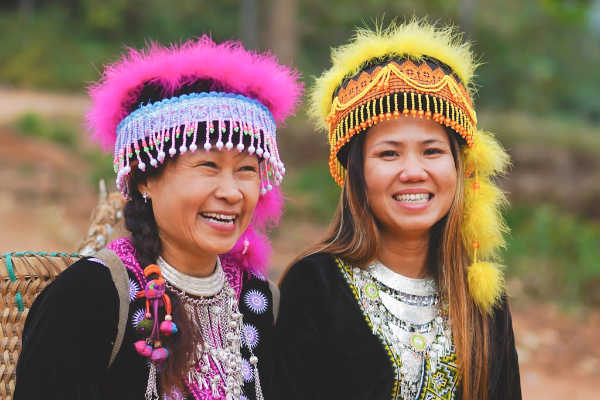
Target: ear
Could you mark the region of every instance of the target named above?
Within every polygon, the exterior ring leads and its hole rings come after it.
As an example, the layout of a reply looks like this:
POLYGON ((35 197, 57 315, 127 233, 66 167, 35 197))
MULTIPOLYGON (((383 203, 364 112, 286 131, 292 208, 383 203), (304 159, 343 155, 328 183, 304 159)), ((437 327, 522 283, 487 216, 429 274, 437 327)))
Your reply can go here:
POLYGON ((151 193, 150 185, 151 187, 150 180, 145 179, 147 180, 145 180, 137 185, 137 190, 138 190, 140 194, 147 193, 151 193))

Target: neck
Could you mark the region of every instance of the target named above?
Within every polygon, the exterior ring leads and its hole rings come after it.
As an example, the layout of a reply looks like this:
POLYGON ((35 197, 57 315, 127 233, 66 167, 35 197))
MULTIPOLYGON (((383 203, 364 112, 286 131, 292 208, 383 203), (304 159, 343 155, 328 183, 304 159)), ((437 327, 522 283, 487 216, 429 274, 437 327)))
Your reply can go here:
POLYGON ((391 233, 382 233, 381 240, 377 255, 380 262, 393 271, 407 277, 414 278, 423 278, 428 275, 427 262, 427 258, 429 243, 429 231, 423 234, 411 235, 400 235, 391 233))
POLYGON ((207 277, 214 273, 217 259, 217 255, 194 251, 189 251, 166 241, 162 241, 162 248, 161 256, 167 263, 180 272, 187 275, 195 277, 207 277))

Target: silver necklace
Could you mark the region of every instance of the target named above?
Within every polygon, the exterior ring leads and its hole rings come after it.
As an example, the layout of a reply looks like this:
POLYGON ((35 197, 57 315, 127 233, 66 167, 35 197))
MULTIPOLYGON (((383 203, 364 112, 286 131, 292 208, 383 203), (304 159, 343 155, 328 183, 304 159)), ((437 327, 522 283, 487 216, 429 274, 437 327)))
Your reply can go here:
POLYGON ((371 322, 373 333, 381 336, 389 345, 400 365, 396 372, 397 378, 400 382, 400 399, 405 400, 418 398, 423 383, 427 360, 429 361, 430 373, 437 372, 440 359, 450 354, 452 350, 452 341, 447 319, 442 316, 439 305, 439 296, 434 279, 416 279, 405 277, 390 270, 381 263, 377 261, 365 269, 353 268, 352 275, 353 284, 358 288, 358 295, 361 306, 371 322))
MULTIPOLYGON (((243 393, 243 380, 241 347, 244 341, 242 339, 243 316, 240 312, 235 293, 226 278, 219 259, 217 257, 217 268, 211 276, 206 278, 198 278, 190 277, 178 271, 161 258, 157 261, 165 279, 167 289, 176 295, 191 321, 195 331, 201 338, 189 362, 186 377, 191 386, 196 384, 200 390, 210 390, 213 398, 219 398, 221 391, 227 400, 239 400, 243 393)), ((256 397, 259 400, 263 399, 258 370, 258 359, 248 345, 251 354, 250 363, 254 370, 256 397)))
POLYGON ((170 265, 160 255, 157 260, 157 263, 165 280, 173 286, 186 293, 193 296, 201 296, 208 297, 215 296, 223 287, 226 280, 224 272, 219 258, 217 257, 216 267, 214 272, 208 277, 196 277, 185 274, 170 265))

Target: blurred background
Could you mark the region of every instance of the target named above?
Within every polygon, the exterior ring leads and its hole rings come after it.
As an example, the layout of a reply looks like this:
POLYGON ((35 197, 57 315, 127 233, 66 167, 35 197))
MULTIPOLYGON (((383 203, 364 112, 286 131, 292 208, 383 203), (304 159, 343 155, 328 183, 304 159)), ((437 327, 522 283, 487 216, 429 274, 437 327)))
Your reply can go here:
MULTIPOLYGON (((483 63, 477 76, 480 127, 495 132, 512 156, 514 168, 500 181, 512 204, 505 214, 512 231, 504 254, 526 399, 591 398, 596 394, 600 373, 600 228, 600 0, 405 0, 171 0, 3 0, 0 11, 0 252, 19 250, 75 250, 87 232, 90 214, 97 201, 98 181, 103 178, 114 188, 111 159, 89 141, 82 120, 88 103, 84 88, 98 78, 103 65, 116 59, 125 46, 141 47, 150 40, 162 43, 179 42, 208 32, 216 40, 240 39, 248 48, 271 49, 281 61, 297 66, 309 86, 314 76, 329 66, 329 48, 347 42, 355 26, 373 26, 376 21, 428 16, 433 22, 456 24, 472 42, 483 63)), ((289 171, 283 187, 289 199, 281 227, 273 233, 275 252, 272 277, 277 280, 283 270, 299 252, 324 232, 340 193, 327 172, 327 135, 314 132, 303 109, 279 132, 281 151, 289 171)))

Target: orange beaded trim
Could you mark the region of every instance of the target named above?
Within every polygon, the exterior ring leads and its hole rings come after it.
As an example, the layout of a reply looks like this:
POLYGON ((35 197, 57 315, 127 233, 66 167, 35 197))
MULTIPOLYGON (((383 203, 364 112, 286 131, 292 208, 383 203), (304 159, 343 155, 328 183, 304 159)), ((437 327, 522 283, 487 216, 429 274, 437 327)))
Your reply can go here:
POLYGON ((456 131, 467 143, 471 148, 477 120, 467 89, 451 75, 446 74, 441 68, 432 69, 425 61, 417 67, 411 60, 406 60, 400 65, 393 60, 384 66, 379 66, 370 73, 363 71, 358 78, 349 81, 347 85, 339 90, 333 101, 331 111, 326 120, 329 126, 329 137, 330 149, 329 165, 332 177, 342 187, 345 175, 345 167, 338 162, 337 153, 354 135, 382 121, 408 116, 431 119, 456 131))

